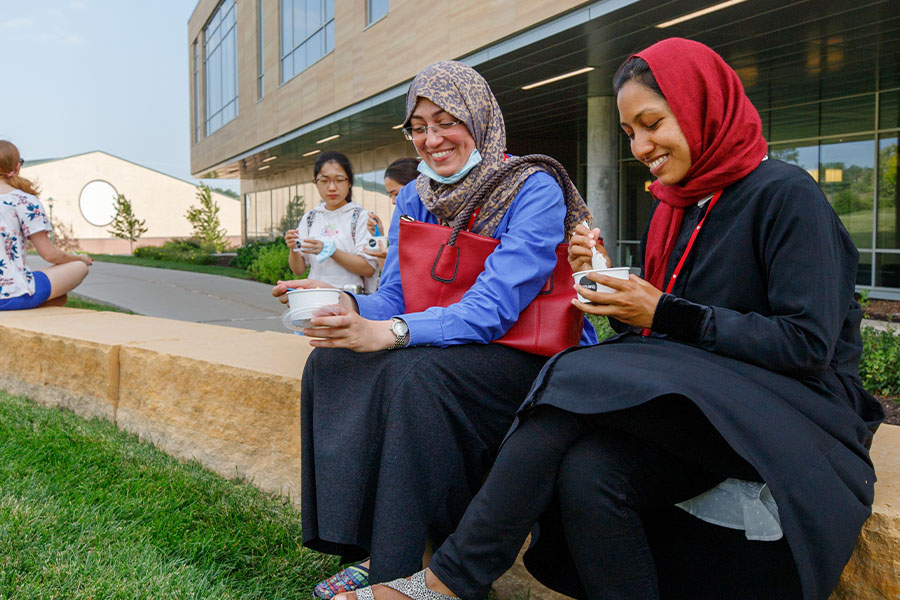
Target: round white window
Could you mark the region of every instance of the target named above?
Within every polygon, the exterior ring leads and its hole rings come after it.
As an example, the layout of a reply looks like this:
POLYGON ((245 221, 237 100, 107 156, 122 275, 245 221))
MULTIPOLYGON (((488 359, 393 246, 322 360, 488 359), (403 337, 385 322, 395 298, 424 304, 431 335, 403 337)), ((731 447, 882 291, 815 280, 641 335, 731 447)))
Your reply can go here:
POLYGON ((118 194, 114 187, 106 181, 96 180, 87 184, 81 191, 79 202, 81 213, 88 222, 96 226, 105 226, 111 223, 115 217, 118 194))

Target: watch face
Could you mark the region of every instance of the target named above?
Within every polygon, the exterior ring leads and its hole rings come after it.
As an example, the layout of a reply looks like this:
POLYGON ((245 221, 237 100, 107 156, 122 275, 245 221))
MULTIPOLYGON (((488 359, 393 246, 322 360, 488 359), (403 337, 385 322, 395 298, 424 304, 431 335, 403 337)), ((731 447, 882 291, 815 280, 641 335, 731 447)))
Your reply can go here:
POLYGON ((399 319, 395 319, 392 324, 391 328, 395 335, 401 336, 405 336, 408 332, 408 325, 403 321, 399 319))

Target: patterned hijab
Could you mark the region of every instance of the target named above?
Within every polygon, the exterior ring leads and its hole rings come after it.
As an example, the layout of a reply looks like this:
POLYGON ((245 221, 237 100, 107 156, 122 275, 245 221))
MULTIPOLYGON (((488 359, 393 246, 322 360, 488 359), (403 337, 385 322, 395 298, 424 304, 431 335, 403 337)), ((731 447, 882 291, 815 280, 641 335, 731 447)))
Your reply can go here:
MULTIPOLYGON (((456 184, 440 184, 423 175, 419 175, 416 181, 416 189, 425 207, 444 223, 451 223, 475 192, 496 172, 503 167, 505 161, 506 139, 503 116, 486 80, 471 67, 456 61, 437 62, 422 70, 414 79, 407 94, 405 126, 408 124, 419 97, 426 98, 463 123, 473 137, 483 160, 456 184)), ((490 236, 504 216, 512 201, 527 178, 535 172, 547 170, 539 166, 526 163, 513 169, 484 201, 471 231, 486 236, 490 236)), ((591 218, 585 203, 575 189, 574 196, 568 193, 565 227, 567 238, 578 222, 591 218)), ((574 187, 570 180, 560 184, 574 187)))
POLYGON ((679 38, 668 38, 636 54, 648 64, 688 143, 692 164, 683 181, 673 185, 664 185, 657 181, 650 185, 650 192, 660 201, 651 221, 645 255, 645 276, 656 287, 661 290, 669 258, 680 231, 685 208, 738 181, 757 168, 767 152, 767 144, 762 135, 761 119, 746 94, 738 75, 714 50, 698 42, 679 38))

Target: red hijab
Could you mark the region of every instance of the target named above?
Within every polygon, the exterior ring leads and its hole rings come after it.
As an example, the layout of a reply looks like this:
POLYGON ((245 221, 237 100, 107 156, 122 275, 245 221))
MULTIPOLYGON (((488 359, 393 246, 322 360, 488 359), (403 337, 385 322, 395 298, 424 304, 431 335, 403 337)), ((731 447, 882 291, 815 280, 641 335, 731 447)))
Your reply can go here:
POLYGON ((650 191, 660 202, 651 220, 645 255, 645 278, 658 289, 663 290, 666 267, 680 230, 685 209, 746 176, 758 166, 767 153, 767 144, 762 135, 761 120, 757 111, 745 94, 742 83, 733 69, 714 51, 701 43, 681 38, 670 38, 657 43, 634 55, 646 61, 678 122, 690 148, 691 166, 682 182, 666 186, 657 181, 651 184, 650 191))

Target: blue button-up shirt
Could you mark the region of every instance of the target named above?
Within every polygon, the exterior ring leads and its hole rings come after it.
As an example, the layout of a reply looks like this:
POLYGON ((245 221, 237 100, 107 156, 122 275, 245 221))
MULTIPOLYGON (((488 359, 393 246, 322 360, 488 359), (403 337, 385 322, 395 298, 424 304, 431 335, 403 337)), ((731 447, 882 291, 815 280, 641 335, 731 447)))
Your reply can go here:
MULTIPOLYGON (((492 236, 501 242, 485 262, 485 269, 460 301, 447 307, 432 307, 422 312, 406 313, 399 269, 397 248, 400 216, 407 215, 420 222, 437 223, 438 219, 427 210, 417 194, 414 181, 406 185, 399 194, 388 234, 390 242, 378 292, 368 296, 355 296, 361 316, 382 321, 398 315, 409 325, 410 345, 446 346, 470 343, 486 343, 503 337, 547 281, 556 264, 556 247, 564 238, 564 221, 566 209, 562 191, 554 178, 545 173, 535 173, 525 181, 492 236)), ((586 318, 580 345, 597 344, 597 336, 586 318)))

